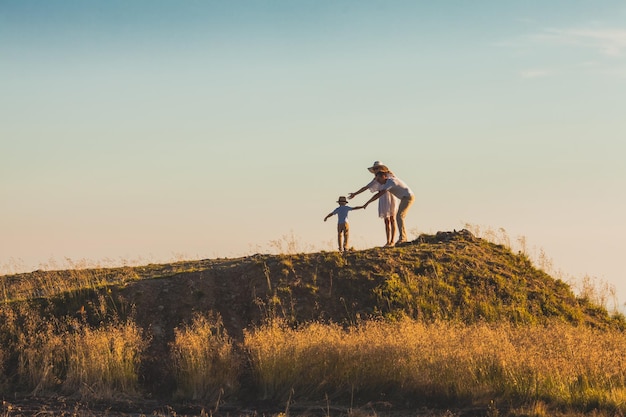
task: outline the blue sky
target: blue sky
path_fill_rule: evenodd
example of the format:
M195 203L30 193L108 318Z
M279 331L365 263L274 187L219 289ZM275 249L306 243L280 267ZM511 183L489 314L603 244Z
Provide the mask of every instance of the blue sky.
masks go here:
M371 180L366 168L376 160L384 161L418 196L406 220L411 236L473 225L482 229L505 230L513 244L523 237L529 252L547 254L555 271L574 280L587 275L616 286L621 304L626 301L626 268L621 260L626 229L626 165L623 161L626 127L626 5L621 1L354 1L0 1L0 273L87 262L105 265L238 256L276 251L293 239L299 251L333 250L336 226L322 218L336 206L337 197L356 190ZM384 226L372 207L351 214L352 244L358 249L384 244ZM366 201L363 193L354 204Z

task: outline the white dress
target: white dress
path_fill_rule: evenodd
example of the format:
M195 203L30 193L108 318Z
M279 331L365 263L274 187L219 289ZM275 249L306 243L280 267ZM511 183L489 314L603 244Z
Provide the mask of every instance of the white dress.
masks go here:
M397 199L394 195L389 192L386 192L378 199L379 203L378 207L379 213L379 218L384 218L388 217L395 216L397 211ZM374 180L367 185L368 189L373 193L378 192L382 186L375 178Z

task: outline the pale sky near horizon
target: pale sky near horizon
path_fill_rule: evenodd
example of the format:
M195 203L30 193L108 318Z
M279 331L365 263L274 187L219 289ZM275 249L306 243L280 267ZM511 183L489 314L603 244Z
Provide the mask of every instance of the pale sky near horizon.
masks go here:
M506 232L513 244L523 237L531 255L543 250L557 272L576 279L588 276L616 287L620 305L626 302L626 265L622 260L626 230L626 134L626 3L617 0L489 1L176 1L150 0L64 1L0 0L0 274L71 265L165 262L177 259L236 257L279 250L293 240L301 251L334 250L337 218L322 219L336 207L337 197L359 189L372 179L366 168L380 159L413 189L417 198L406 219L411 236L463 228L466 224ZM350 214L353 247L361 249L384 244L384 228L374 205ZM365 192L350 204L362 204L372 194Z

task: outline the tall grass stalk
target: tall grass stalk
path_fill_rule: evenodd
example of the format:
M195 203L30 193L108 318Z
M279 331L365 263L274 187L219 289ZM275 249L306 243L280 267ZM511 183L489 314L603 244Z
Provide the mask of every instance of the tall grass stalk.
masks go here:
M241 360L234 348L234 343L228 335L223 325L221 318L217 315L195 315L191 324L175 329L175 339L171 346L171 352L178 389L176 395L181 398L196 400L202 400L219 401L222 395L227 396L238 389L238 380Z

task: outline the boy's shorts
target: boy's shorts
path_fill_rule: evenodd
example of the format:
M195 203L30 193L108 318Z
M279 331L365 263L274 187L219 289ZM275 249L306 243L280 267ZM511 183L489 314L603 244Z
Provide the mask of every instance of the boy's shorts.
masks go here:
M349 223L345 222L347 223L338 224L337 227L338 234L339 233L343 232L345 233L349 232Z

